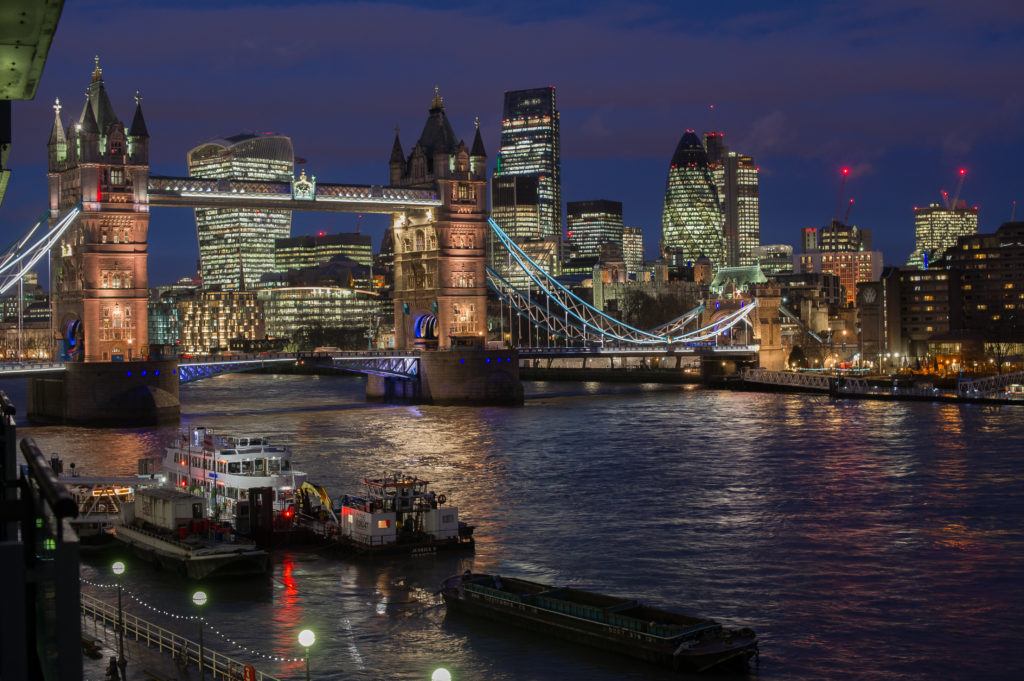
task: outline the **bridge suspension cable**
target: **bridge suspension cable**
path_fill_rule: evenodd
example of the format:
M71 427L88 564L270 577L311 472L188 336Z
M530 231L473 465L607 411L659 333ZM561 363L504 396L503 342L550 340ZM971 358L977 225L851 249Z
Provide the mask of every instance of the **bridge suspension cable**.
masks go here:
M26 245L45 220L43 216L33 227L4 254L0 260L0 294L6 293L37 265L56 243L81 212L81 203L63 213L52 228L30 245Z
M543 329L561 339L587 342L591 340L608 341L619 344L648 346L671 345L709 341L727 333L736 325L742 323L751 326L749 316L756 305L756 300L737 309L702 327L686 332L685 327L698 321L705 308L701 305L668 322L648 331L640 329L615 318L585 301L566 287L521 249L493 219L489 219L492 234L509 255L511 271L521 271L527 277L527 290L518 287L493 268L487 267L488 283L502 301L533 327Z

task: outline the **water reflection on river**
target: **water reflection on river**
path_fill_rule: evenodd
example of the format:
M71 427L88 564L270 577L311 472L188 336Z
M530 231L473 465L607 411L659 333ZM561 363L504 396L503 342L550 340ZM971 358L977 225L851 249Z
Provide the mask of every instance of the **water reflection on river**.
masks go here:
M596 588L755 627L762 636L760 678L777 679L1021 678L1024 670L1018 651L1024 630L1024 410L874 402L834 402L819 397L743 394L675 388L533 383L525 409L366 405L357 379L232 375L183 387L184 421L232 431L261 433L292 446L297 466L334 492L355 491L362 475L403 468L433 480L478 528L476 556L353 564L302 552L280 554L270 582L210 584L209 621L234 639L268 654L300 656L295 637L300 628L312 627L319 636L311 658L316 679L427 679L435 665L447 665L457 679L615 679L680 678L651 667L473 620L447 616L431 595L443 578L468 567ZM70 428L24 428L48 451L58 451L88 472L133 473L138 456L158 452L174 429L113 431ZM133 562L131 586L158 607L188 613L188 585ZM299 675L298 663L261 665L286 677ZM95 566L85 566L86 578L107 581Z

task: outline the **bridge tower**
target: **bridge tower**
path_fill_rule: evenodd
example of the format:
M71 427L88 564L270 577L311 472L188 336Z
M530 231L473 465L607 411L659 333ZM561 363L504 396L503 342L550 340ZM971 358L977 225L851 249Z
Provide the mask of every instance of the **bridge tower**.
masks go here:
M477 122L472 148L457 138L446 115L443 99L437 87L421 134L408 156L404 155L397 130L389 163L390 183L395 186L436 190L443 203L438 208L400 213L393 216L394 266L394 297L396 344L397 349L446 349L483 346L486 332L486 281L485 260L487 193L486 154Z
M781 302L781 293L779 287L774 284L762 284L754 287L753 293L759 303L754 320L754 333L759 345L759 367L773 371L779 371L785 369L786 356L783 348L780 306Z
M64 130L59 99L55 105L55 117L48 145L49 168L48 172L51 226L62 212L81 202L83 211L51 251L51 310L59 360L94 362L143 359L148 356L147 313L147 238L149 215L147 188L149 170L148 151L149 138L138 93L133 120L128 130L116 115L105 87L97 56L81 114Z

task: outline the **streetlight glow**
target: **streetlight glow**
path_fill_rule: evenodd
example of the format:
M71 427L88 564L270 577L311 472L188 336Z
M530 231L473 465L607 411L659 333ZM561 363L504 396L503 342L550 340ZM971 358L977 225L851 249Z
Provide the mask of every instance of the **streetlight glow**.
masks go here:
M122 575L125 571L125 564L121 561L117 561L112 564L112 571L114 575L118 576Z
M193 594L192 599L193 603L197 606L202 606L206 604L207 600L207 594L203 591L198 591Z
M304 629L298 635L298 641L303 647L308 648L314 644L316 639L314 632L308 629Z
M451 681L452 677L450 672L444 668L438 668L432 673L431 677L431 681Z

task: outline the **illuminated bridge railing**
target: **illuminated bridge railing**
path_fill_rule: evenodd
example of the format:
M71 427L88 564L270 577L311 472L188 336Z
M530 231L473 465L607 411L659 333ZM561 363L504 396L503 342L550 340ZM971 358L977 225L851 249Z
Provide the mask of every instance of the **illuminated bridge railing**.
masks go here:
M378 185L316 184L303 191L296 190L296 183L265 181L192 178L159 176L149 176L148 187L150 205L158 206L187 206L250 205L257 207L297 210L360 210L386 212L441 206L442 202L438 194L431 190L415 189Z
M297 355L293 354L278 353L259 355L234 355L226 357L194 357L179 361L178 368L179 383L183 384L228 373L234 373L257 370L277 365L288 364L295 364Z
M361 353L333 353L330 358L334 367L342 370L391 378L410 380L419 379L419 355L415 353L394 354L390 353Z
M833 379L829 375L782 371L773 371L762 369L745 369L742 373L743 380L748 382L774 386L826 392L830 391Z
M61 362L31 362L19 361L17 362L0 362L0 377L6 377L10 378L33 375L40 375L65 371L65 365Z
M962 397L989 397L999 393L1006 393L1012 385L1024 384L1024 372L1014 372L978 379L961 379L957 385L957 393Z

